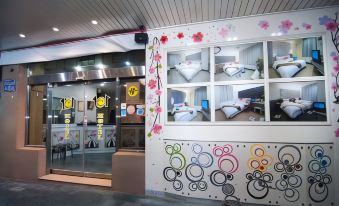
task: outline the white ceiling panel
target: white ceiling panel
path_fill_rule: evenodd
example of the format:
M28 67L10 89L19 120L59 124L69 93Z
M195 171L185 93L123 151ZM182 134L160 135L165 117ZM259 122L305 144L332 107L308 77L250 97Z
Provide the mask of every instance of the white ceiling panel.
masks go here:
M279 12L339 5L339 0L31 0L27 1L17 0L0 0L0 51L4 51L42 45L49 45L58 42L66 42L77 39L83 39L130 31L136 31L142 26L151 29L190 23L230 18ZM60 29L59 33L52 31L52 27L56 27ZM18 33L24 33L27 38L19 38ZM97 26L91 23L92 19L98 21Z

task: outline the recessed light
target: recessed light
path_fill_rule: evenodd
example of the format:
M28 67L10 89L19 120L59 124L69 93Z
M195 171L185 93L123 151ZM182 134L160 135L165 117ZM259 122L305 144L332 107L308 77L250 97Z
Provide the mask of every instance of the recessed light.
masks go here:
M81 71L82 67L80 66L75 66L74 69L78 71Z
M130 62L128 61L127 61L124 63L128 66L130 66Z
M56 27L51 28L54 30L52 31L58 32L60 30Z
M92 20L91 23L95 25L99 24L98 23L96 20Z
M106 66L100 63L101 64L97 64L96 67L100 69L105 69Z
M20 35L19 33L19 37L23 38L27 37L25 35L21 33Z

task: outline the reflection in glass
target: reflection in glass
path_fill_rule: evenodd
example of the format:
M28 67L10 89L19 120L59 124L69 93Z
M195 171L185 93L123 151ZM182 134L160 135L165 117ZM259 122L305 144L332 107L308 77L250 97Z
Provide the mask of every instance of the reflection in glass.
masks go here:
M209 55L209 48L204 48L202 49L196 49L183 51L179 51L169 52L167 55L167 78L168 84L190 83L197 82L210 82Z
M234 45L219 47L214 47L215 61L215 81L221 81L244 80L252 80L261 79L264 77L263 50L263 45L260 41L260 43L254 43Z
M168 117L168 121L182 122L195 121L210 121L210 110L209 105L210 93L208 87L204 86L200 87L196 87L168 89L168 98L167 103Z
M245 85L231 85L215 86L215 107L216 111L215 113L216 121L265 121L265 113L264 90L264 86L261 84L249 84Z
M270 83L270 115L271 121L327 121L326 112L326 102L324 81L315 81L311 82L304 82L282 83Z
M304 38L288 40L283 40L268 42L268 53L269 75L270 78L284 78L301 77L320 76L324 76L323 51L323 43L321 37L312 37L310 38Z

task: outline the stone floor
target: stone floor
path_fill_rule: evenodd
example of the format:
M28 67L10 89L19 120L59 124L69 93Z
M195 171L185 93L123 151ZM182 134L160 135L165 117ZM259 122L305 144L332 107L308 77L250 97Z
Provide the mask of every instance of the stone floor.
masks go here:
M178 206L222 206L225 204L220 201L195 199L175 196L158 197L142 196L137 196L113 192L107 188L61 183L42 181L36 181L32 182L28 181L14 180L0 178L0 206L74 206L78 205L81 206ZM242 205L238 203L228 205Z

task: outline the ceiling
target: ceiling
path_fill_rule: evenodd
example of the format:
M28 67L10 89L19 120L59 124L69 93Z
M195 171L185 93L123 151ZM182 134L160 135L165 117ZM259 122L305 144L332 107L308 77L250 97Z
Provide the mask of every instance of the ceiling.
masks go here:
M115 33L133 31L138 30L139 26L144 25L147 29L151 29L176 25L221 19L270 13L321 7L339 5L339 0L28 0L0 0L0 51L15 49L74 40L101 36ZM19 38L20 33L25 34L27 38ZM95 25L90 22L95 19L99 24ZM51 29L56 26L60 31L56 32Z

